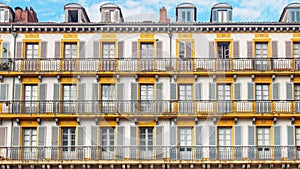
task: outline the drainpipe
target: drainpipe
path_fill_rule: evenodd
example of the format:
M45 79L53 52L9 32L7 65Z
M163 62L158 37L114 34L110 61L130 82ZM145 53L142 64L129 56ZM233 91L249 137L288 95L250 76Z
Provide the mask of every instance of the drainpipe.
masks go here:
M172 60L172 37L173 35L170 28L170 24L168 24L168 28L169 42L169 63L170 65L169 66L171 67L172 62L171 58ZM172 108L172 104L170 101L170 107L169 108L171 113ZM171 85L172 79L171 75L169 81L170 79L170 87ZM171 102L171 97L170 99ZM170 95L171 96L171 92Z

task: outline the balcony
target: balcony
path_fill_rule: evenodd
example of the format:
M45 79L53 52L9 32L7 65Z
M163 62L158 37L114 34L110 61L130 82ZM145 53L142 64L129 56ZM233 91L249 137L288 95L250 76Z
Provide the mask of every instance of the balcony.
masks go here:
M21 72L100 72L171 72L214 72L218 71L223 72L250 71L257 71L261 72L268 71L300 71L300 61L295 59L285 58L260 59L246 58L222 59L201 58L187 59L184 60L180 59L166 59L162 58L156 59L133 59L131 58L119 59L85 58L71 59L44 58L42 59L21 59L11 60L15 65L12 71Z
M274 113L283 114L291 114L300 113L300 101L295 101L272 100L256 101L237 100L219 101L203 100L199 101L191 100L179 101L169 100L137 101L130 100L118 101L114 100L108 101L100 100L96 101L92 100L78 101L61 101L49 100L47 101L8 101L0 102L0 114L78 114L93 115L97 114L102 115L112 114L119 115L172 115L176 114L185 115L215 115L238 114L276 114Z
M251 161L256 160L260 161L267 160L280 160L284 159L293 160L300 160L300 150L294 146L70 146L66 147L0 147L0 156L2 160L18 160L27 161L32 160L36 161L51 160L116 160L120 161L127 160L161 160L165 159L174 160L202 160L204 159L226 161Z

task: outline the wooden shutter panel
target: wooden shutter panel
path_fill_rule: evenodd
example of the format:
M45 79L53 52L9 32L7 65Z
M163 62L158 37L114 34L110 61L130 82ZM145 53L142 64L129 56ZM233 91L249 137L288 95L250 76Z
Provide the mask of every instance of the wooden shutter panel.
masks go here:
M133 43L132 41L132 58L137 58L138 56L138 45L137 47L138 43L139 42L134 41Z
M125 137L125 127L123 126L118 126L117 129L117 146L121 146L125 145L125 139L124 141Z
M235 145L239 146L242 145L242 126L235 126L234 129L234 134L235 132L234 137Z
M196 145L203 145L203 126L198 125L197 124L195 128L196 136Z
M186 41L186 56L185 57L189 59L192 58L192 42L188 41L187 43Z
M131 85L131 100L136 101L134 100L138 100L138 83L134 82L132 82Z
M79 44L79 58L85 58L85 41L80 41Z
M251 41L247 41L247 57L250 58L254 58L253 49L253 42Z
M85 132L85 127L81 126L78 126L77 129L78 130L77 137L78 142L77 145L81 145L79 146L85 145L85 137L86 139L85 135L86 131Z
M248 154L248 158L251 160L255 159L255 147L253 147L255 144L255 127L253 125L249 125L248 128L248 145L252 147L249 147Z
M55 58L61 58L61 42L59 41L55 41Z
M0 83L0 101L6 101L8 90L8 84L6 84L2 83L1 85Z
M177 141L177 132L176 134L177 130L177 126L170 126L170 144L171 148L170 153L170 159L176 159L176 148L175 148Z
M118 58L120 59L124 58L124 41L119 41L118 44Z
M255 99L254 96L255 91L254 90L254 83L252 82L248 82L248 100L254 100Z
M285 45L286 49L285 47L285 53L287 58L292 58L292 42L290 41L286 41L285 43L286 47Z
M59 83L55 83L54 86L54 88L53 93L54 91L53 97L54 101L59 101L60 99L60 84Z
M86 84L84 83L79 83L78 86L78 100L85 100L86 86Z
M16 45L16 58L22 58L22 44L23 46L22 42L17 42Z
M39 126L38 129L38 146L44 146L46 145L47 127L45 126Z
M272 82L272 92L273 90L272 94L273 100L279 100L280 98L280 94L279 96L280 92L280 84L278 82L274 82L273 84Z
M15 99L16 101L20 101L21 99L22 85L20 84L15 84Z
M94 101L98 101L99 99L99 83L93 83L92 86L92 100Z
M286 99L289 100L293 100L293 83L289 82L287 82L286 85Z
M195 83L195 91L194 89L195 93L195 100L201 100L202 98L202 83Z
M2 58L8 58L8 55L10 51L10 43L8 42L3 42L2 45L3 49L6 49L6 51L2 50Z
M0 137L1 135L0 140L0 148L2 146L6 146L7 132L7 127L5 127L1 126L0 129Z
M91 145L93 146L97 146L98 144L98 126L91 126Z
M46 93L47 89L47 83L41 83L40 86L39 97L40 101L45 101L47 97L47 91Z
M96 58L100 58L100 45L99 41L94 41L93 46L93 57Z
M41 44L41 56L39 57L43 58L47 58L47 51L48 43L46 41L42 41Z
M175 83L171 83L170 86L170 99L172 100L176 100L177 98L177 84Z
M209 151L209 159L212 160L216 159L216 151L215 147L216 143L216 126L209 126L209 146L210 144Z
M274 145L276 146L280 146L281 144L281 137L282 139L281 132L281 126L279 125L274 125Z
M209 41L209 58L215 58L215 54L214 41Z
M233 57L235 58L239 58L240 56L240 51L239 53L240 50L239 45L239 41L233 41Z
M156 44L156 58L163 58L163 41L158 41Z
M124 98L125 84L123 83L117 83L117 100L120 101L124 100Z
M54 146L58 146L59 140L59 127L57 126L52 126L52 135L51 139L52 137L51 141L51 145Z
M157 82L156 85L156 99L157 101L161 101L163 98L163 83L161 82Z
M239 83L235 82L234 85L234 99L237 100L241 100L241 83Z
M212 82L213 83L209 83L209 100L216 100L216 83Z
M294 146L295 144L294 140L295 138L294 134L295 134L294 130L294 126L290 125L288 126L287 127L287 134L288 150L288 159L294 159L295 150Z
M272 56L273 58L277 58L278 56L278 45L277 41L272 41Z
M13 130L12 141L12 146L15 147L19 147L20 145L20 127L19 126L15 126L11 129Z
M164 140L163 142L164 138L164 126L156 126L156 145L159 146L165 145L164 144Z
M135 126L130 126L130 145L132 146L136 146L138 144L137 140L138 142L138 137L137 139L138 134L137 131L138 133L138 128Z
M212 14L213 12L212 20L213 18L213 22L217 22L217 10L213 10Z

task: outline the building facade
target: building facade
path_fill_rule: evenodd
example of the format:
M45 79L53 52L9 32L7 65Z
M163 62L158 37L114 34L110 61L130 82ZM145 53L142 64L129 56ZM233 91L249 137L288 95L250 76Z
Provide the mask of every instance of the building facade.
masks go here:
M229 4L219 3L211 8L211 21L207 23L196 22L196 6L189 3L179 4L176 8L176 22L171 22L166 16L166 10L162 7L160 23L124 23L121 7L111 3L103 4L100 8L102 23L91 23L82 5L72 3L65 5L65 23L56 23L30 22L18 22L12 9L4 4L0 4L0 45L2 49L0 69L0 164L2 169L19 168L61 168L111 168L152 168L201 168L205 169L214 168L279 168L284 169L300 167L300 74L299 48L300 46L299 3L286 5L278 22L245 22L241 23L233 22L232 15L233 9ZM2 14L8 17L2 20Z

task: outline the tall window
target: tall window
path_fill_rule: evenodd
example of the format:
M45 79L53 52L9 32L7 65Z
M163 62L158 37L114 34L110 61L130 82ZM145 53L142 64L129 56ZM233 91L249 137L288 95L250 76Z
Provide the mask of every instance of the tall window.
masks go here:
M102 91L101 89L102 93L102 96L101 94L102 100L102 112L105 113L110 113L114 112L114 108L115 92L115 86L111 84L105 84L101 85Z
M72 158L75 156L75 134L76 128L74 127L64 127L66 128L62 128L62 153L63 159L67 159Z
M224 22L228 22L228 11L226 10L218 10L218 22L222 22L220 23Z
M178 134L179 136L178 140L179 144L180 159L191 159L191 155L192 155L191 151L192 141L192 128L179 128Z
M294 88L295 92L294 91L295 100L299 101L300 99L300 84L295 84Z
M218 148L219 159L230 159L231 157L231 153L232 149L231 148L232 144L231 135L231 131L232 129L228 127L223 127L225 128L218 128L218 142L219 150Z
M38 58L38 43L26 43L26 58L29 59Z
M179 91L178 89L179 99L179 112L182 113L189 113L193 112L193 101L192 94L192 85L190 84L180 84L179 86L178 84Z
M256 63L256 69L261 70L267 70L268 68L268 60L267 62L268 54L268 43L262 42L258 42L260 43L256 43L255 46L256 60L257 58Z
M218 100L231 100L231 85L229 84L218 84L218 90L217 88L218 92Z
M141 112L153 113L154 109L154 103L153 105L154 95L154 85L152 84L141 84L140 87L140 99L141 105L140 103L141 107Z
M37 155L36 153L37 151L35 146L37 146L37 135L36 128L23 128L23 159L36 159Z
M141 44L140 49L141 49L140 52L141 52L140 57L143 59L153 59L154 57L154 50L153 43L141 43L140 46Z
M179 16L178 20L181 22L193 22L194 20L193 16L194 12L192 11L195 9L179 9Z
M150 157L153 157L153 145L154 141L153 136L153 127L141 127L140 130L140 145L141 157L142 159L146 159Z
M36 113L37 111L37 85L26 85L24 86L25 90L24 98L25 104L25 113Z
M221 59L226 59L230 57L230 51L229 46L230 48L230 43L228 42L219 42L221 43L217 43L218 49L218 58Z
M103 55L102 57L106 59L113 58L115 58L115 43L105 42L103 43L102 44L102 55Z
M270 144L270 128L268 127L258 127L257 130L257 138L258 154L258 158L261 159L269 159L271 157Z
M269 100L269 84L256 84L256 100Z
M100 128L101 145L101 158L104 159L113 159L114 151L114 128L110 127L102 127L104 128Z
M63 86L63 112L66 113L75 113L76 111L75 100L76 102L76 85L68 84L64 85Z
M77 54L76 56L77 51L76 53L77 49L77 43L65 43L64 46L64 58L68 59L72 59L76 58Z
M300 42L294 42L293 48L293 52L294 58L299 58L299 52L300 46Z
M299 9L297 10L291 10L290 13L291 20L289 21L294 22L300 22L300 13Z
M9 20L9 15L8 17L9 14L8 9L0 9L0 22L8 22Z

